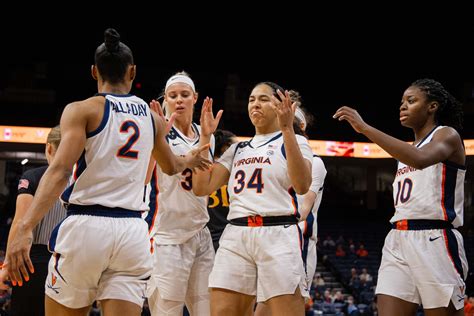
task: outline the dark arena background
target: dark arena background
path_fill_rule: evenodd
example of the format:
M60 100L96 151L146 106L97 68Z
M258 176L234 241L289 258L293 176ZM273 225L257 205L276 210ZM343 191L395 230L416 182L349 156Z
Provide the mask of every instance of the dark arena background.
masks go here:
M328 172L318 219L318 264L306 315L348 315L348 305L354 304L358 312L349 315L378 315L374 293L384 238L390 229L389 220L394 212L392 186L397 162L390 157L378 158L371 154L357 154L356 146L371 146L368 139L354 131L347 123L334 120L332 116L340 106L347 105L357 109L366 122L393 136L408 142L414 140L411 130L400 126L399 107L403 92L414 81L421 78L432 78L440 82L464 105L464 128L461 132L467 150L464 211L464 226L460 228L470 267L474 267L474 217L473 213L474 169L474 60L470 44L474 33L474 23L439 25L430 28L401 26L393 28L379 20L373 23L348 24L296 21L288 28L256 27L251 31L242 31L238 25L227 25L217 32L219 25L179 26L158 24L145 28L112 21L85 26L51 27L39 24L28 27L10 25L4 35L0 63L0 260L3 261L10 227L15 210L16 190L20 176L25 170L45 164L44 145L39 142L31 142L28 133L42 137L46 130L36 129L24 130L20 127L50 128L58 124L63 109L68 103L93 96L97 88L90 74L95 49L103 40L103 31L108 27L116 28L124 42L133 50L138 75L130 92L148 101L159 96L168 78L177 71L187 71L194 81L200 97L195 108L195 121L199 123L199 115L203 99L207 96L214 98L214 111L225 110L219 127L243 137L252 137L254 130L247 113L248 95L255 84L262 81L273 81L285 88L300 91L304 106L316 119L308 131L313 147L322 158ZM466 304L474 304L474 275L469 271L466 293ZM10 302L8 291L0 292L0 310L7 316ZM361 257L351 251L363 245L369 254ZM347 255L336 256L337 248L342 248ZM90 315L101 315L97 308Z

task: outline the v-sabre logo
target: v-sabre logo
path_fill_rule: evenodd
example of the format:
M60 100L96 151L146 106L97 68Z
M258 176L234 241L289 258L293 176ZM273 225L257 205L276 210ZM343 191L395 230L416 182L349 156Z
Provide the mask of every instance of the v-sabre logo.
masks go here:
M55 273L51 273L51 282L47 282L47 287L52 290L57 294L59 294L60 287L55 287L56 281L57 283L57 277L53 274Z

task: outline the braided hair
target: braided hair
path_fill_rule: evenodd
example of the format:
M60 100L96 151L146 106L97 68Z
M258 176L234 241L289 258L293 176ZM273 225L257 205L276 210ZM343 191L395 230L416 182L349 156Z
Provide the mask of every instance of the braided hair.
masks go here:
M428 101L434 101L438 103L439 107L435 114L435 121L437 124L450 126L459 131L462 129L463 115L462 104L457 100L438 82L432 79L419 79L412 83L411 86L415 86L424 92Z

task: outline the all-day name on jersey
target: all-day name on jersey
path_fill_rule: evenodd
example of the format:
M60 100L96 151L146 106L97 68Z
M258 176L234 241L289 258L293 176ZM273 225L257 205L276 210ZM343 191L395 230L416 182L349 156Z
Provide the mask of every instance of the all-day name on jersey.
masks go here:
M298 215L296 196L289 179L285 148L283 144L283 137L281 131L269 134L256 136L248 142L242 142L232 145L222 156L218 161L229 170L230 174L228 185L230 208L228 220L240 217L259 215L263 216ZM312 162L312 152L306 139L302 136L296 135L297 141L304 158Z
M154 142L155 134L153 119L148 106L144 100L132 95L120 95L104 94L105 99L103 120L95 131L88 133L84 151L75 166L73 175L74 181L64 192L61 197L64 203L83 205L100 205L108 207L118 207L136 211L142 211L147 210L147 206L143 203L144 185L147 168Z
M399 162L393 186L393 192L395 208L395 213L390 221L393 222L405 219L423 219L444 220L452 223L455 228L463 225L463 211L465 167L448 161L444 161L433 165L421 170L412 167ZM429 143L432 139L434 134L445 126L438 126L425 137L416 147L421 147Z

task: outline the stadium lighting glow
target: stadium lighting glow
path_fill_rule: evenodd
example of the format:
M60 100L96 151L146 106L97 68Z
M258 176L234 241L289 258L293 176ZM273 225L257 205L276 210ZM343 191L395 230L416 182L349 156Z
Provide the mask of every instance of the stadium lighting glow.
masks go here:
M29 160L26 158L21 161L21 165L26 165L24 164L28 163Z

